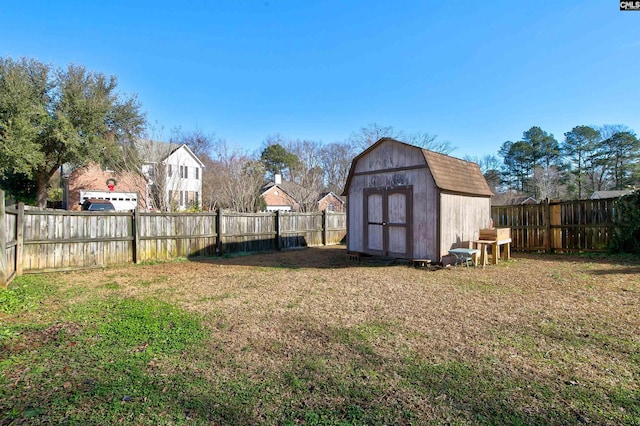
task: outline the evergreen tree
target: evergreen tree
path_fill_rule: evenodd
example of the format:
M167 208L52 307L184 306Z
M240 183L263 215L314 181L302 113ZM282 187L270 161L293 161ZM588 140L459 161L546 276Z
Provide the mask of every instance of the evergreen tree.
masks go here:
M585 193L586 181L588 170L592 167L596 157L593 154L597 148L600 137L600 132L589 126L576 126L569 132L565 133L565 141L563 147L563 151L569 162L570 166L570 173L575 177L578 193L578 198L581 199Z
M63 164L83 165L89 162L95 162L112 165L117 164L127 150L122 147L132 147L135 138L142 133L145 123L145 118L135 97L123 97L116 93L117 79L86 70L84 66L72 65L65 69L57 69L33 59L22 59L0 58L0 174L7 176L19 174L35 181L37 186L37 203L41 208L46 206L48 185L51 178Z

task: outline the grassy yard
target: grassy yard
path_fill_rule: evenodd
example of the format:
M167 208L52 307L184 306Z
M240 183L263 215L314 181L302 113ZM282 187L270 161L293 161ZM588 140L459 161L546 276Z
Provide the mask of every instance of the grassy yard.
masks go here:
M484 268L428 270L348 260L343 246L218 259L151 264L59 274L28 275L15 280L8 291L0 291L0 424L276 424L280 425L435 424L640 424L640 260L620 257L515 254L515 260Z

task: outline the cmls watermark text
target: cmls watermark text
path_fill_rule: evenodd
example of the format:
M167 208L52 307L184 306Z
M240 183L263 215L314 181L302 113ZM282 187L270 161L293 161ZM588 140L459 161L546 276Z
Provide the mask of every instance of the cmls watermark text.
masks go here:
M620 10L623 11L640 11L640 1L627 1L621 0L620 3Z

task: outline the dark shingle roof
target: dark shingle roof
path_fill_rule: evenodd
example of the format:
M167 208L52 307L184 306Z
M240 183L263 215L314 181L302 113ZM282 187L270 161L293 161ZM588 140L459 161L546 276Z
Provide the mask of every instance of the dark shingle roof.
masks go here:
M318 197L318 201L319 201L326 197L330 195L332 195L342 203L344 204L345 201L338 195L332 191L327 191L329 192L324 192L320 193Z
M615 198L623 196L628 194L632 192L632 190L604 190L600 191L596 191L592 194L591 199L598 199Z
M488 185L478 165L478 164L460 159L436 152L423 149L423 154L435 181L436 186L442 190L463 193L473 195L493 196L493 194Z
M259 194L264 194L268 190L273 187L278 187L285 192L291 197L295 200L296 199L295 195L301 193L302 187L295 183L287 181L282 181L281 183L277 184L273 182L269 182L262 187Z

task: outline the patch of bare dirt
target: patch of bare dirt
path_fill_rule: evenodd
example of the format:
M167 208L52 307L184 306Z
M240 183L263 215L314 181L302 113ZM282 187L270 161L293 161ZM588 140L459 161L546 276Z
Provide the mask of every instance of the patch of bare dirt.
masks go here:
M22 332L19 339L17 339L10 345L5 346L4 349L9 353L14 353L26 350L34 350L50 343L66 340L69 337L81 332L81 328L77 324L66 322L60 322L52 324L43 330L34 330Z

